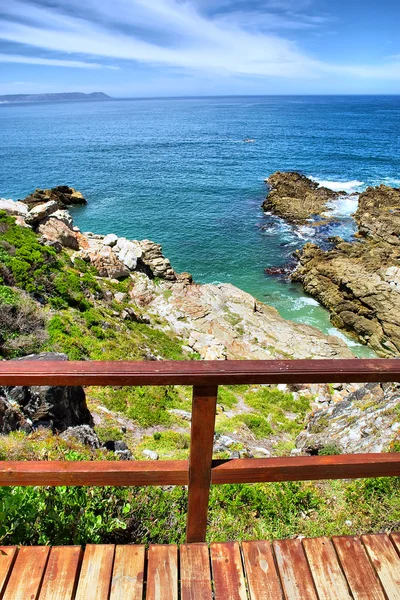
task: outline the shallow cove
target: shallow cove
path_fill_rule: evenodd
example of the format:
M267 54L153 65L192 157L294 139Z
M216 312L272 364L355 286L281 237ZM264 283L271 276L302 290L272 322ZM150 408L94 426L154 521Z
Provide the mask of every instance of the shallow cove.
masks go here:
M383 182L395 186L400 168L398 128L400 104L398 97L251 97L110 101L106 103L94 102L45 103L29 105L1 105L0 196L23 198L36 187L50 187L60 184L72 185L84 193L90 202L87 207L74 209L74 216L80 228L106 234L112 232L132 238L149 238L160 243L176 270L191 272L196 280L202 282L226 281L234 284L277 308L283 317L311 324L326 332L334 332L327 312L304 294L300 286L264 276L265 267L284 264L292 251L310 239L310 228L296 231L284 223L263 215L260 206L265 194L264 178L276 170L297 170L323 181L347 186L356 184L355 191ZM346 216L341 226L348 232L351 222ZM357 345L362 355L369 355L371 351ZM243 142L247 138L255 139L254 143Z

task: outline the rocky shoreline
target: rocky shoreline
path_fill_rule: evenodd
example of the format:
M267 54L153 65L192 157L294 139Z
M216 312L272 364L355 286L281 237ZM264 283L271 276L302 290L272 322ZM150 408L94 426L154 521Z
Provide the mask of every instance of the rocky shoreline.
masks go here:
M358 229L353 242L347 242L338 237L328 239L330 247L326 249L309 242L297 253L298 265L290 276L292 280L300 282L305 290L330 311L332 324L370 347L381 357L393 357L400 355L400 190L382 185L377 187L370 187L358 197L358 206L354 219ZM267 180L273 182L272 200L262 205L269 207L292 223L312 222L316 213L324 218L329 215L329 204L322 202L327 196L326 188L317 188L315 183L296 173L276 173ZM302 198L314 197L319 194L319 212L315 213L315 205L310 200L300 204ZM349 196L344 192L332 192L333 196L328 197L329 203L334 198ZM291 198L293 203L291 212L287 209Z
M99 277L114 280L129 278L131 282L127 293L120 296L117 301L127 303L126 318L131 318L130 313L143 315L154 323L157 319L164 324L159 325L185 339L190 352L198 352L202 359L279 358L342 358L351 357L352 353L343 341L335 337L325 335L313 327L284 320L276 310L258 301L252 296L230 284L207 285L194 283L189 273L176 274L167 258L163 255L161 246L149 240L129 240L111 233L105 236L89 232L83 233L74 225L67 206L87 202L79 192L66 186L60 186L51 190L38 190L23 200L16 202L0 199L0 209L16 216L19 226L30 227L40 235L40 240L58 251L69 250L71 262L82 260L94 267Z

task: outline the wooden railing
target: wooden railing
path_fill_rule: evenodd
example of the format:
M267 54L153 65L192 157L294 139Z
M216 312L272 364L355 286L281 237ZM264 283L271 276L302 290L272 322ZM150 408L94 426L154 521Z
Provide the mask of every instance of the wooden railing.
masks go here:
M395 359L346 360L201 361L129 362L74 362L0 361L0 386L56 385L61 386L80 385L119 386L192 385L193 389L190 455L189 461L99 461L95 462L31 461L18 462L4 461L0 463L0 485L42 485L47 486L70 485L117 486L188 485L187 542L205 541L210 484L242 483L355 478L400 475L400 454L395 453L249 459L212 460L218 384L252 384L305 383L400 382L400 361Z

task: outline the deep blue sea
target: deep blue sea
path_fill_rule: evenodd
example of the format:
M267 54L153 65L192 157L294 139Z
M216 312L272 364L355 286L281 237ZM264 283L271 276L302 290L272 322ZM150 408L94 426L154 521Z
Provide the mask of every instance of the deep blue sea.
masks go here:
M264 275L265 267L285 264L295 249L316 237L313 227L293 228L274 217L263 214L260 207L266 192L264 179L276 170L297 170L333 188L356 192L380 183L400 186L400 97L392 96L229 97L185 99L116 100L105 102L0 104L0 197L20 199L36 188L67 184L83 192L89 201L87 207L73 209L75 221L82 230L103 233L113 232L134 239L149 238L160 243L177 271L190 271L198 282L231 282L278 309L284 317L314 325L325 331L334 332L326 311L304 294L299 286ZM354 201L339 202L335 209L340 221L330 233L350 238L354 229L350 214L357 208Z

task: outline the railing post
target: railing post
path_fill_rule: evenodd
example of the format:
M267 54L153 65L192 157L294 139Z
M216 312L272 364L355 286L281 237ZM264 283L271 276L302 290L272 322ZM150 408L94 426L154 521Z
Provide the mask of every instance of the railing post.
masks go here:
M188 508L186 534L186 539L188 543L205 541L207 522L208 506L211 476L213 444L218 386L212 385L208 386L193 386L191 437L189 467L189 479Z

